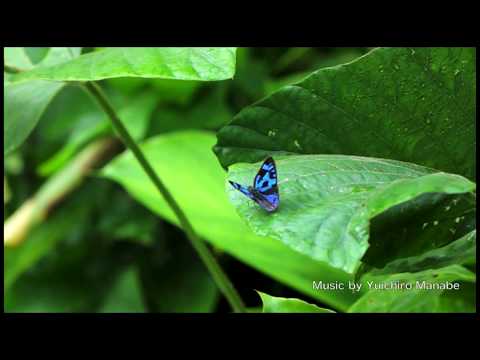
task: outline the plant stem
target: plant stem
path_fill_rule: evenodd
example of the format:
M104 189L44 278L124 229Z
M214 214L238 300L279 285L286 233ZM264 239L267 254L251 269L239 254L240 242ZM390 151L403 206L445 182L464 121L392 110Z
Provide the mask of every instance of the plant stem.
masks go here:
M176 215L181 226L185 232L192 245L197 252L211 274L219 289L227 299L235 312L246 312L245 307L238 293L204 242L198 237L188 219L169 191L162 182L148 161L140 148L133 139L117 115L114 109L103 92L99 85L93 82L86 82L84 85L86 89L93 97L107 115L117 133L128 149L132 152L147 175L156 187L172 210Z
M73 158L71 162L47 180L36 193L35 195L23 203L4 223L4 246L16 246L22 243L27 237L31 229L45 218L51 208L52 208L68 194L80 185L82 180L90 173L92 169L99 164L114 147L119 145L115 138L110 137L97 140L86 147Z

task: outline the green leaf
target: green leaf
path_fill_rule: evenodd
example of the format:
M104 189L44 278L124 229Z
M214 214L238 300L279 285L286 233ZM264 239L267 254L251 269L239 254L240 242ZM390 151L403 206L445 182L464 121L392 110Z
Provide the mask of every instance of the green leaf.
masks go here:
M44 58L42 60L35 68L42 68L61 64L69 61L79 57L81 53L81 47L51 47Z
M377 216L372 220L370 230L370 246L362 261L377 268L382 268L388 263L396 259L421 255L425 252L447 245L470 232L476 228L476 211L475 199L472 193L456 195L451 195L440 193L432 193L422 195L408 202L400 204L388 210Z
M63 88L64 84L61 83L37 80L18 83L12 82L4 83L4 156L22 144L37 124L41 116L50 102L59 91ZM45 64L60 63L78 55L79 51L72 50L69 48L51 48L44 60L35 67L40 68ZM10 77L9 80L13 81L13 78L27 72L24 72Z
M321 278L325 281L348 281L352 276L309 258L291 250L280 242L270 238L258 236L252 233L235 212L228 200L225 190L225 174L219 165L211 149L216 137L211 133L199 131L183 131L154 137L142 144L142 149L157 173L192 223L199 235L214 245L251 266L292 287L324 302L338 309L344 309L355 300L357 295L349 291L332 292L313 289L312 282ZM177 219L130 152L126 152L115 159L102 170L104 176L120 183L134 198L153 211L170 222L178 224Z
M22 144L37 124L42 114L52 99L62 88L65 84L43 81L31 81L23 83L11 83L4 86L4 156Z
M81 112L77 114L62 115L68 119L72 124L72 131L64 146L50 158L39 165L37 172L43 176L48 176L61 168L86 144L99 137L113 134L113 130L107 117L103 114L97 111ZM145 135L150 124L151 117L158 100L157 94L150 92L143 92L132 96L120 106L118 113L120 118L129 132L135 140L141 140Z
M308 303L300 299L290 298L274 297L261 292L257 291L260 296L262 300L263 306L263 313L334 313L334 311L316 306L316 305Z
M104 304L100 307L99 312L106 313L141 313L146 312L145 306L142 299L141 286L138 273L135 267L131 266L118 275L117 279L109 293L106 297Z
M458 265L452 265L446 267L414 273L404 273L388 275L371 276L367 274L362 280L363 286L370 290L364 295L350 308L348 312L467 312L475 312L475 292L472 284L476 278L474 273ZM452 288L446 290L446 286L458 286L458 289Z
M240 162L258 162L267 155L291 153L304 154L346 154L393 159L415 163L447 172L459 174L474 179L475 167L476 72L474 48L379 48L347 64L321 69L297 84L285 87L263 100L243 109L230 124L219 131L215 152L224 167Z
M445 246L432 250L426 252L421 255L399 259L389 263L384 268L371 271L369 274L374 275L380 275L407 272L416 272L430 269L434 269L456 264L473 264L476 260L476 229L461 238Z
M30 69L34 66L31 61L25 52L25 49L22 47L4 47L4 65L13 68L17 70L26 70Z
M210 81L231 79L235 71L235 48L107 48L102 50L88 53L68 62L22 73L15 76L15 81L21 81L29 79L63 81L93 81L117 77L141 77L186 80Z
M435 173L430 169L411 164L390 160L367 158L339 155L301 155L277 159L277 166L280 196L280 206L278 211L272 214L266 212L241 193L234 189L226 182L226 187L231 201L255 233L262 236L269 236L280 240L291 248L308 256L350 273L355 271L368 247L369 231L369 222L373 217L394 206L413 199L422 194L434 192L451 193L469 192L475 189L475 184L460 176L442 173ZM250 184L259 168L261 163L255 164L236 164L230 167L228 179L241 184Z

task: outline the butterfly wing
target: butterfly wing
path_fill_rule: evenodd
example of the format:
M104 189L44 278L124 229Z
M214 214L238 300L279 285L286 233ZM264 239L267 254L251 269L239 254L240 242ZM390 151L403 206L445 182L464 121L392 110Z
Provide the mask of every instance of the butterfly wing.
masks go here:
M262 204L261 205L269 211L273 211L278 207L279 203L279 196L277 174L276 166L274 161L272 157L268 157L263 163L254 179L254 187L260 194L262 199L271 205L267 207Z
M237 183L230 181L229 182L232 186L234 188L242 193L251 199L255 201L256 201L256 199L254 195L249 191L247 187Z
M260 193L256 194L253 195L256 197L255 201L266 210L269 212L273 212L274 211L278 208L279 202L279 198L278 193L276 193L268 195L264 195Z

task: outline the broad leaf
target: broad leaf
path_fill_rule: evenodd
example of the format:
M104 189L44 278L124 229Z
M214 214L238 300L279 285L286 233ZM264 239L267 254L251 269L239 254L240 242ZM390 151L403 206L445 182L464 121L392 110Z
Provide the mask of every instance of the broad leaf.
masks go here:
M253 267L293 287L338 309L343 309L354 301L356 297L350 290L333 292L312 289L312 281L322 278L326 281L348 281L352 277L343 272L291 250L280 242L271 238L258 236L252 233L239 217L229 202L224 189L225 175L211 150L215 137L212 133L197 131L183 131L154 137L142 144L142 148L155 170L191 221L196 231L207 241ZM112 161L103 171L103 175L122 184L131 195L154 212L174 224L178 224L177 219L130 152L126 152Z
M375 217L371 222L370 233L370 246L362 261L377 268L382 268L388 263L397 259L421 255L425 252L444 246L473 231L476 227L476 209L475 198L472 193L456 195L452 195L441 193L428 193L414 199L391 208Z
M64 84L62 83L37 80L18 83L12 82L4 83L4 156L22 144L37 124L44 111L55 95L63 88ZM78 55L80 51L67 48L52 48L42 62L36 66L40 68L45 64L60 63ZM20 75L20 74L9 76L9 81Z
M117 77L145 77L184 80L192 80L209 81L231 79L235 71L235 48L117 48L109 48L85 54L72 61L22 73L15 76L15 81L22 81L32 79L63 81L93 81Z
M316 306L316 305L308 303L302 300L293 298L274 297L261 292L257 291L260 296L262 300L263 306L263 313L334 313L334 311Z
M426 252L421 255L399 259L387 264L384 268L371 271L369 275L380 275L407 272L416 272L430 269L434 269L456 264L473 264L476 260L476 229L461 238L445 246L432 250Z
M266 212L241 193L234 189L226 182L227 190L231 201L255 233L262 236L270 236L280 240L293 249L314 259L323 261L335 267L350 273L355 271L368 247L370 219L390 208L413 199L423 194L435 192L453 194L474 191L475 184L460 176L442 173L435 173L430 169L411 164L388 160L337 155L300 155L277 159L277 166L280 194L280 209L272 215ZM250 185L261 164L237 164L230 167L228 179L241 184Z
M224 167L240 162L258 162L267 155L291 153L304 154L346 154L393 159L410 162L465 176L471 179L475 177L476 68L474 48L379 48L347 64L320 69L301 82L283 88L265 99L245 108L225 127L218 134L218 142L214 150Z
M403 273L390 275L372 276L367 275L362 279L363 286L368 292L364 295L350 308L348 312L469 312L475 312L475 296L474 283L476 278L474 273L458 265L452 265L447 267L415 273ZM407 289L407 284L412 287ZM445 288L450 285L450 289Z

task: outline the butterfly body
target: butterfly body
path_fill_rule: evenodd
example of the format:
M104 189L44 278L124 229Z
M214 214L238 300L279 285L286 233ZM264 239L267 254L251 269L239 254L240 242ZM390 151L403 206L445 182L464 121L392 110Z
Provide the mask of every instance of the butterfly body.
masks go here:
M236 189L254 201L267 211L269 212L273 212L278 208L279 202L279 195L277 183L278 184L276 167L272 157L270 157L265 160L254 179L254 183L253 186L246 186L230 181L230 184Z

